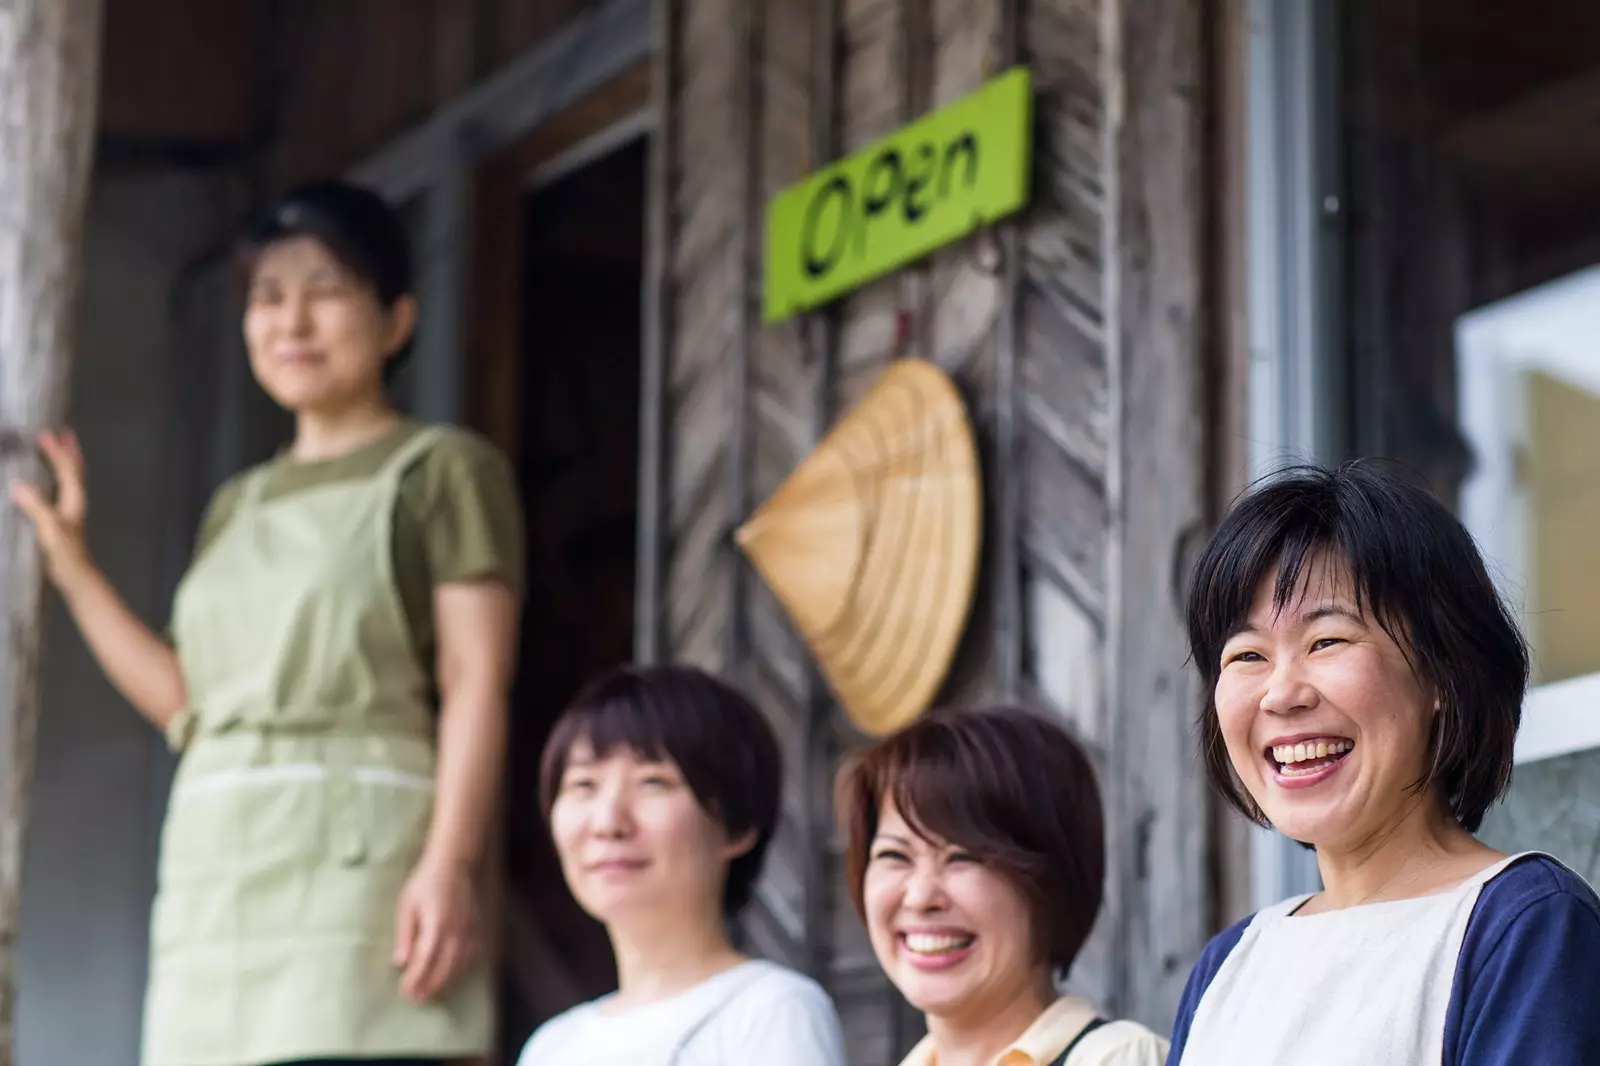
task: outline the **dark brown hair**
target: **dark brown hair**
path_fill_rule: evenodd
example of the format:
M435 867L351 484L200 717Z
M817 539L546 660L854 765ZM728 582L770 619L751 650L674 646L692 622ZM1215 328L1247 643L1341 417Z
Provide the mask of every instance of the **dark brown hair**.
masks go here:
M704 671L686 666L622 667L595 680L576 696L552 729L541 756L540 803L547 824L573 747L586 741L599 759L624 748L645 759L671 759L701 806L734 838L755 830L754 846L731 862L724 888L723 911L731 918L748 903L776 826L781 790L782 763L774 734L759 710L738 691Z
M849 892L858 914L865 918L863 891L872 840L877 833L880 810L886 797L919 837L960 847L1010 881L1028 902L1032 932L1043 960L1060 972L1068 970L1091 931L1102 903L1105 871L1104 826L1101 799L1092 764L1082 747L1061 727L1018 707L973 708L930 711L904 730L857 754L842 770L836 786L836 810L846 838L845 858Z
M1301 465L1269 478L1236 502L1197 558L1186 599L1190 651L1204 681L1207 699L1198 719L1205 764L1211 783L1231 804L1260 826L1270 823L1238 779L1224 743L1214 701L1223 646L1247 622L1262 580L1272 575L1274 608L1282 611L1298 596L1321 558L1342 566L1359 610L1379 624L1404 652L1418 680L1439 699L1427 772L1414 789L1437 788L1459 824L1476 832L1488 807L1502 796L1510 781L1515 739L1530 668L1527 646L1468 532L1443 504L1393 465L1360 459L1333 469Z

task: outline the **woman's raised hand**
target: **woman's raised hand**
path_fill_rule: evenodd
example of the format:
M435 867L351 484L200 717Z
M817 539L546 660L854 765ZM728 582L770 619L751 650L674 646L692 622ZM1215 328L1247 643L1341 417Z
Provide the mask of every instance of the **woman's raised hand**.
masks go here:
M89 568L89 556L84 532L87 507L83 456L76 434L69 430L59 433L44 431L39 434L38 442L53 472L59 490L53 503L39 487L16 479L10 485L11 498L34 526L50 578L59 587Z

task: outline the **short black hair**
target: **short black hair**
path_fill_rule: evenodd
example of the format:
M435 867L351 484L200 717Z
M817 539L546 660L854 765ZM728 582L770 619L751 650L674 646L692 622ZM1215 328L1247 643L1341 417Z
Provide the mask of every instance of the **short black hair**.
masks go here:
M414 264L409 236L400 215L375 191L347 180L329 179L302 184L283 195L243 234L235 251L239 285L247 290L262 254L273 245L303 236L315 240L359 281L369 286L384 309L391 309L403 297L414 294ZM409 341L384 364L385 381L392 379L413 347Z
M593 681L577 695L553 727L541 758L540 799L542 813L548 822L573 747L585 740L601 758L622 747L648 759L670 759L678 768L702 808L719 821L731 838L755 830L755 844L730 863L723 894L723 914L730 919L748 905L776 827L782 790L782 762L775 735L760 711L741 692L701 669L681 665L623 666Z
M1510 782L1515 741L1530 670L1527 642L1496 588L1470 534L1448 508L1397 464L1360 458L1334 468L1301 464L1268 477L1236 501L1198 556L1190 580L1186 608L1189 648L1206 685L1206 702L1199 719L1205 767L1213 786L1251 820L1264 826L1269 822L1235 775L1223 741L1214 700L1222 648L1249 616L1261 581L1274 573L1274 606L1283 610L1297 595L1322 556L1344 565L1358 607L1397 641L1417 677L1440 701L1426 774L1417 789L1437 788L1457 821L1470 832L1478 830L1486 810L1503 795Z
M1069 971L1095 923L1103 901L1105 870L1104 819L1100 791L1089 755L1065 729L1035 713L1015 706L931 710L902 730L855 755L839 772L834 807L844 836L847 887L858 915L865 919L864 886L872 841L878 830L880 808L887 797L917 835L962 847L1008 880L1027 902L1038 956L1060 974Z

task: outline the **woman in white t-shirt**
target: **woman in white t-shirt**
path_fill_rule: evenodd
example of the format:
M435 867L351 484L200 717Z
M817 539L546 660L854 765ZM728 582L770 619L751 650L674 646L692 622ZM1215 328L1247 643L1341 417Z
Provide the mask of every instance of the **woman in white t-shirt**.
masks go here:
M616 957L619 990L566 1011L540 1026L522 1051L518 1066L743 1066L845 1066L842 1030L831 1000L816 982L787 968L741 955L730 942L727 925L748 901L776 824L781 785L781 759L775 739L760 712L734 690L701 671L683 667L623 668L585 689L557 723L543 753L540 798L569 889L585 910L605 925Z

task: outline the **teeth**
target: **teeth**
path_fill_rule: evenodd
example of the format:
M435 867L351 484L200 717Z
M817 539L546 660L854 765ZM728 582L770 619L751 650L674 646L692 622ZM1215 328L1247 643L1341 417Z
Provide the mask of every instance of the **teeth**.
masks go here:
M1289 765L1310 760L1319 760L1349 752L1353 747L1353 741L1342 740L1320 740L1312 742L1277 746L1272 749L1273 758L1280 764Z
M907 934L905 940L907 947L916 954L933 955L949 953L967 947L973 938L922 934Z

